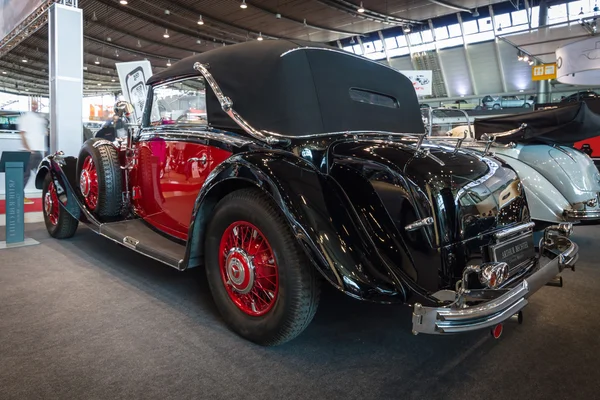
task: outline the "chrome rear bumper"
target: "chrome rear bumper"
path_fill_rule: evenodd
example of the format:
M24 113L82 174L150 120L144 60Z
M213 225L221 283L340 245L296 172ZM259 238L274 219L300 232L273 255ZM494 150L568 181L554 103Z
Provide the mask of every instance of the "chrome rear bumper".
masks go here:
M563 234L559 234L542 247L548 249L549 245L557 246L560 241L561 253L551 260L542 256L538 260L537 269L521 282L511 289L486 290L470 290L461 295L469 301L473 299L489 299L474 306L425 307L418 303L414 305L412 321L413 325L413 333L444 334L458 333L492 327L508 319L527 305L527 298L538 290L566 268L573 268L578 258L578 246ZM547 228L546 232L558 228L554 227ZM496 298L491 298L490 294L496 294ZM455 303L460 305L460 300Z
M583 211L571 210L565 210L564 215L567 221L575 222L580 221L596 220L600 220L600 210L587 210Z

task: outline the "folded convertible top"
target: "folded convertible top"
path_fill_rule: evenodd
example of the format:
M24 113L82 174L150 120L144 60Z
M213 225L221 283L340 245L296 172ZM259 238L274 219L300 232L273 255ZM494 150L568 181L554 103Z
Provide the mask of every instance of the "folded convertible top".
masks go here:
M480 139L485 134L495 134L505 132L518 128L523 124L527 124L526 128L512 134L499 136L496 140L501 143L517 142L524 143L548 143L571 146L576 142L600 135L600 115L593 112L584 101L559 107L558 108L496 118L476 119L474 123L476 139Z

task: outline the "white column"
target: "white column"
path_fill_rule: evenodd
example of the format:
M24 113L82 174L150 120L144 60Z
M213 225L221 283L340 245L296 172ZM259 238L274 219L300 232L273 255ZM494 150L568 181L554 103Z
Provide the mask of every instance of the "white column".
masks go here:
M50 133L50 152L63 151L65 155L78 156L82 143L83 58L83 15L82 10L73 6L54 4L49 11L49 27L48 31L49 53Z

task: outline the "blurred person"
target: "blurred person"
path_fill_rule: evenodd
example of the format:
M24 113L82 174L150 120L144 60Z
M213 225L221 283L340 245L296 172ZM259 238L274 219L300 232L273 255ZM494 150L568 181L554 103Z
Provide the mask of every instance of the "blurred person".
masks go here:
M46 137L47 127L46 120L36 112L26 112L17 119L17 125L21 138L23 150L31 152L28 164L25 169L23 185L26 186L30 177L32 170L37 169L45 154L46 150ZM32 204L33 200L24 197L24 204Z

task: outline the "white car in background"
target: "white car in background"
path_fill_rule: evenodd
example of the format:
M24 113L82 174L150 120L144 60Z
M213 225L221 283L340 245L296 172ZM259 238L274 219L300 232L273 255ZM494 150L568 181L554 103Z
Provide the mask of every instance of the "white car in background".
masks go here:
M526 194L531 218L535 221L546 223L594 221L600 224L600 207L599 203L600 183L600 173L589 156L571 146L576 141L597 135L600 127L600 116L590 111L583 102L569 106L513 116L475 120L474 126L468 122L446 131L446 135L462 140L462 147L498 157L512 167L518 174ZM433 124L436 110L432 110L431 114L434 118L429 118L429 132L435 131ZM442 110L447 117L448 110Z

